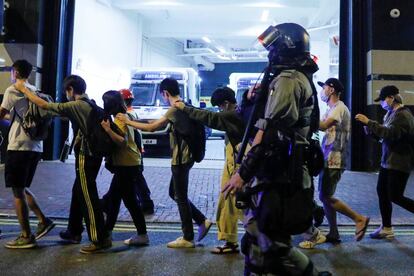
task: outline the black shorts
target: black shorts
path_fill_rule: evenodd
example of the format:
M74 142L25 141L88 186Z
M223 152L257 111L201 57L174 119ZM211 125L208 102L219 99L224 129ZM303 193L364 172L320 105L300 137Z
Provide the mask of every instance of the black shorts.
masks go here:
M41 153L32 151L7 151L5 166L5 179L6 187L10 187L21 188L30 187L32 181L39 161L41 158Z

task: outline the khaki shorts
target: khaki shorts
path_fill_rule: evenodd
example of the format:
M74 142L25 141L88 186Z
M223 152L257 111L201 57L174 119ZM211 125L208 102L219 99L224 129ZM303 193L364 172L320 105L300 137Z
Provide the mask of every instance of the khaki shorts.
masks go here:
M319 185L318 189L321 195L326 196L333 196L335 193L337 185L344 171L343 169L336 169L324 168L320 174L319 177Z

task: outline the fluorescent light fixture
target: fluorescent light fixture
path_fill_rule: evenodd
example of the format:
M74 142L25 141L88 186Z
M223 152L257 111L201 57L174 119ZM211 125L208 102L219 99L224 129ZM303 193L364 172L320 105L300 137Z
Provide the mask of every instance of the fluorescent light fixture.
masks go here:
M284 5L271 2L256 2L258 3L253 3L245 4L241 5L244 7L248 7L263 8L282 8L287 7Z
M0 57L0 62L3 63L5 63L5 59L1 58Z
M226 52L226 51L223 47L219 46L217 47L216 47L219 51L220 53L225 54Z
M268 20L269 14L269 10L265 9L267 10L263 10L261 17L261 21L263 22L266 22Z
M207 43L211 43L211 41L207 36L203 36L202 39Z
M147 6L182 6L185 4L181 3L172 1L148 1L150 2L145 2L140 5Z

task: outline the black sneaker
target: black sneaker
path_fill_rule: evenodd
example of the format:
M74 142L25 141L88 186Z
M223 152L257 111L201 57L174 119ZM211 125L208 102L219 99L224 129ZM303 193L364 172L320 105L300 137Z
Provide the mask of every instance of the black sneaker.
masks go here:
M55 226L54 222L51 219L47 218L46 217L46 221L44 224L40 222L39 221L37 229L36 233L35 238L37 240L41 238L51 231Z
M81 242L82 238L82 236L80 235L74 235L68 230L64 230L59 233L60 238L66 242L74 244L79 244Z
M14 240L10 241L5 244L5 247L11 249L27 249L36 247L37 245L34 235L31 234L29 237L24 237L23 234L21 234Z
M82 246L80 250L80 253L87 254L93 254L100 253L111 247L112 247L112 242L110 238L107 238L101 242L97 243L91 243L88 245Z

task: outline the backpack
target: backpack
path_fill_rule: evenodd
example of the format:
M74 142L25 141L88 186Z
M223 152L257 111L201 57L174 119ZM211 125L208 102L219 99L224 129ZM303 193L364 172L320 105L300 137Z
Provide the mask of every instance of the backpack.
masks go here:
M40 141L46 139L48 135L49 128L53 120L53 113L41 108L32 102L28 101L28 109L23 115L19 115L16 109L14 114L19 118L21 125L26 134L33 140ZM50 103L54 102L52 96L36 91L34 93L39 97L46 101ZM13 118L14 121L14 115Z
M85 133L84 131L89 148L94 156L101 157L110 157L118 145L115 143L101 125L102 120L109 120L111 125L111 129L115 132L119 134L121 133L117 126L113 123L111 117L100 107L92 100L82 98L80 99L88 103L92 108L90 113L87 119L86 124L87 129Z
M189 147L193 160L198 163L204 159L206 147L206 140L205 129L204 125L197 121L189 118L190 124L189 129L192 129L189 135L180 134L178 130L175 130L175 134L180 145L179 138L182 137ZM186 103L186 107L187 106L194 108L192 105ZM181 156L179 153L180 162L181 164Z

